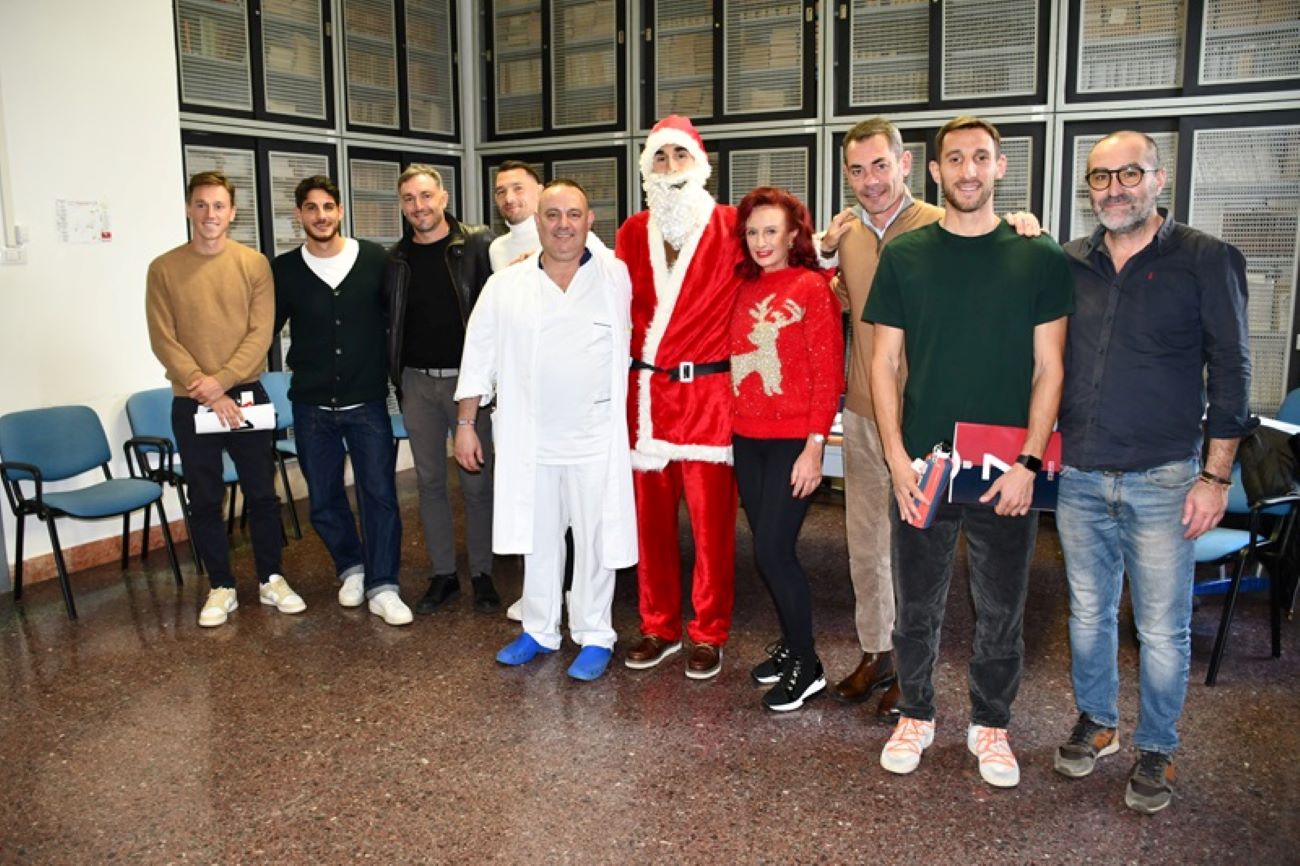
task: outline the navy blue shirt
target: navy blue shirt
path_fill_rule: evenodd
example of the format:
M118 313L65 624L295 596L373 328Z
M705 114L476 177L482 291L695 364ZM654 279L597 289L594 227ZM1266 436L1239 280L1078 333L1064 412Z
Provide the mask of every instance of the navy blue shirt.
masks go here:
M1075 312L1069 323L1064 388L1059 420L1065 464L1088 470L1140 471L1200 454L1203 415L1209 438L1231 439L1247 435L1255 426L1249 410L1250 376L1245 259L1236 247L1171 219L1162 211L1165 220L1149 245L1129 259L1118 275L1104 242L1104 227L1099 226L1090 238L1073 240L1064 247L1075 278Z

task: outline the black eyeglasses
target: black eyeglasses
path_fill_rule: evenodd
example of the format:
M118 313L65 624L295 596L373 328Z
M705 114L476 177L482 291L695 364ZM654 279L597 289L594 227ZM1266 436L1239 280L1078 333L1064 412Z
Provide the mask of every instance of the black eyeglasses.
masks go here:
M1104 191L1110 186L1112 177L1117 178L1121 186L1128 188L1136 187L1142 180L1147 173L1155 173L1160 169L1150 169L1135 165L1127 165L1116 169L1095 168L1088 171L1086 178L1088 184L1094 191Z

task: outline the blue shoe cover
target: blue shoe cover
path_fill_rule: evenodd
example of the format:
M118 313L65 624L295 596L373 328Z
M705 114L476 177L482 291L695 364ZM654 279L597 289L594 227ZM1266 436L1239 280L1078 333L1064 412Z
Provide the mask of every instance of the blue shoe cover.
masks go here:
M568 669L567 673L572 678L585 681L591 681L597 679L605 673L612 656L612 649L596 646L584 646L574 661Z
M527 633L522 633L519 637L503 648L496 654L496 661L506 665L517 666L527 663L540 654L547 654L554 651L542 646Z

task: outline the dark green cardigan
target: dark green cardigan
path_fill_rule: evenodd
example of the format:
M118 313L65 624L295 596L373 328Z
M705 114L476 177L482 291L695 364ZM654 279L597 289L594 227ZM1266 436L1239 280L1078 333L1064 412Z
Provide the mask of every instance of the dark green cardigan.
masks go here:
M321 406L346 406L387 398L388 386L386 359L387 310L382 294L386 255L383 246L359 239L359 253L353 268L334 291L305 264L300 247L277 257L272 264L276 301L276 334L288 320L291 328L291 344L286 362L293 372L290 396L292 401Z

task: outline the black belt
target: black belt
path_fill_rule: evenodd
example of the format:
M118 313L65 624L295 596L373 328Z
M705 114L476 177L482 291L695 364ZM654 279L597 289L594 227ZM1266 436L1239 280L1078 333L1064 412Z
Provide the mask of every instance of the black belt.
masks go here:
M689 361L683 362L671 368L660 368L637 359L633 359L631 363L631 370L648 370L668 375L674 381L691 382L698 376L730 372L730 359L719 361L699 364Z

